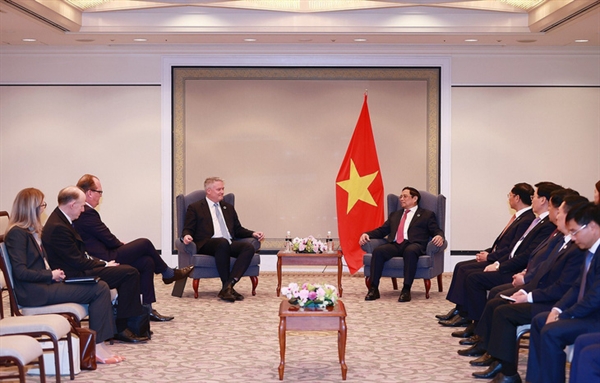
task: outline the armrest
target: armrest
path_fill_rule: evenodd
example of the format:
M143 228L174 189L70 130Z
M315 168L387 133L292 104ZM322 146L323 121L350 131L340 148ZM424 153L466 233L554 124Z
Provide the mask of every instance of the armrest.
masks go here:
M367 253L372 253L375 248L388 242L384 239L372 239L368 242L361 246L362 250L366 252Z
M427 255L432 256L440 252L445 250L447 248L448 244L446 240L445 239L443 245L440 247L434 245L431 240L427 245L426 252Z
M196 253L197 249L196 248L196 243L192 242L186 246L180 239L175 239L175 246L177 250L178 254L178 267L185 267L192 264L192 256Z

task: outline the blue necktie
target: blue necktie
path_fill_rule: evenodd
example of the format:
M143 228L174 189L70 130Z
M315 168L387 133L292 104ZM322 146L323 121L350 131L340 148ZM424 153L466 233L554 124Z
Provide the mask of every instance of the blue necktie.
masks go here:
M588 251L588 253L586 257L584 273L583 272L582 280L580 286L580 290L578 296L578 302L582 300L584 295L586 284L587 275L591 264L592 259L594 255L595 254L590 251Z
M222 236L227 239L229 243L231 243L231 239L226 225L220 209L219 204L215 203L214 202L215 211L217 218L221 231Z

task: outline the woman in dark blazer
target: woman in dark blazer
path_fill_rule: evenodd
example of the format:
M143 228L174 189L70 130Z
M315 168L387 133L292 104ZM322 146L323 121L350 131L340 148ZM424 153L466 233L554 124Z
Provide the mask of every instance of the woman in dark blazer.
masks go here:
M72 302L89 305L90 328L96 331L96 358L99 363L117 363L125 359L112 353L103 342L113 337L115 331L109 286L103 281L93 284L67 284L63 282L66 277L61 269L50 270L40 239L42 228L40 217L47 205L44 201L44 195L40 190L33 188L27 188L18 193L13 205L9 222L5 236L5 242L12 269L15 293L21 306L32 307Z

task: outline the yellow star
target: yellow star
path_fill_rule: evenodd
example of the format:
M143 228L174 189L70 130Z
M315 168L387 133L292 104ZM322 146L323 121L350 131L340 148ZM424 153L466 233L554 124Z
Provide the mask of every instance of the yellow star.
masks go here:
M350 178L344 181L336 182L343 189L348 192L348 196L347 215L357 202L359 200L374 206L378 206L368 189L371 184L377 175L378 171L361 177L358 172L352 159L351 158L350 174Z

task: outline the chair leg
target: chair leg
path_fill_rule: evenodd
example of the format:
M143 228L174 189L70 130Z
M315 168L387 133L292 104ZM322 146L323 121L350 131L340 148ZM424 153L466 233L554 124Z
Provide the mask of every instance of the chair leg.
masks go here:
M368 290L369 288L370 290L371 285L370 281L370 277L369 276L365 276L365 284Z
M199 295L198 291L199 285L199 279L194 279L193 282L194 298L197 299Z
M40 383L45 383L46 381L45 367L44 363L43 352L38 359L38 363L40 372Z
M394 290L398 290L398 287L397 278L390 278L392 279L393 289Z
M430 298L430 294L429 294L431 286L431 280L429 279L424 279L425 290L426 294L426 299L428 299Z
M443 281L442 274L439 274L437 277L438 290L439 292L443 292L443 286L442 279Z
M255 296L256 294L256 288L258 284L258 277L256 276L252 276L248 277L250 278L252 285L252 296Z

